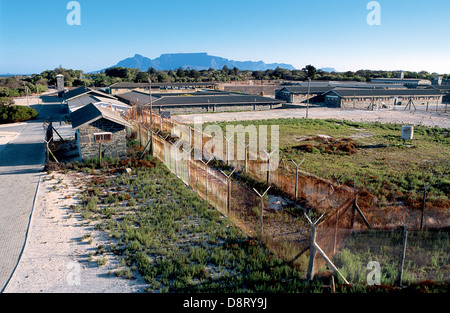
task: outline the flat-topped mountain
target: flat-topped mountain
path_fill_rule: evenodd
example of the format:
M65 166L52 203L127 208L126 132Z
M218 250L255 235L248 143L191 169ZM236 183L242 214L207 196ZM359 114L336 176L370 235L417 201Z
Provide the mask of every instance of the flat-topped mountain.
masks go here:
M205 53L175 53L171 54L162 54L160 57L153 59L148 58L138 54L130 58L122 60L112 67L138 68L143 71L147 71L151 67L157 70L175 70L179 68L187 69L185 68L200 70L212 68L216 70L221 69L225 66L231 69L235 67L241 70L262 71L269 69L274 69L278 67L293 70L295 69L291 64L275 63L267 64L262 61L236 61L216 56L212 56Z

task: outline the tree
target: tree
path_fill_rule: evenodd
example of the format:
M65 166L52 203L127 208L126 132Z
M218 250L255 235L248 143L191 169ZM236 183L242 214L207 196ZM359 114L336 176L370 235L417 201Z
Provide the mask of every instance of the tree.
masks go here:
M186 74L184 70L180 67L180 68L177 69L176 74L177 77L182 78L186 76Z
M317 71L315 67L311 65L307 65L302 70L306 75L307 78L314 79Z
M143 83L148 82L149 74L150 73L144 72L138 72L136 75L134 82L139 83Z
M14 100L8 97L0 96L0 106L11 106L15 104Z
M252 77L253 77L258 80L262 80L264 77L264 72L262 71L253 71L252 73Z

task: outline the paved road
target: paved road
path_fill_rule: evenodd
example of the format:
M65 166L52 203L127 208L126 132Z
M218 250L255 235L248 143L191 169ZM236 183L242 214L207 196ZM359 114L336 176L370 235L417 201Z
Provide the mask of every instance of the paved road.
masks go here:
M32 211L34 199L45 161L44 130L42 125L46 118L52 116L54 121L59 121L63 113L60 103L48 102L34 107L40 112L37 120L11 125L0 125L0 132L19 133L10 142L0 148L0 292L4 289L19 260L24 244ZM55 101L48 97L46 101Z

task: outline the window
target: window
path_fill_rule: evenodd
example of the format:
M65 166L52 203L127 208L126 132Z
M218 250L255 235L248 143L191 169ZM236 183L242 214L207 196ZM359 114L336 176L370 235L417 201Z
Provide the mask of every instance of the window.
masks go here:
M112 141L112 133L104 132L106 133L94 133L94 136L95 142L107 142Z

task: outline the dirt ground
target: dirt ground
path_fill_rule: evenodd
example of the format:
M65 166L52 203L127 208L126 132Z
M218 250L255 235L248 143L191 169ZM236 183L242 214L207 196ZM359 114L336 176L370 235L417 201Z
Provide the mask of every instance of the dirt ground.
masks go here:
M25 247L20 262L6 288L4 293L127 293L144 292L145 282L139 277L132 280L117 277L114 273L121 265L116 257L107 253L100 256L94 254L101 244L109 239L99 231L95 231L91 225L85 225L79 216L70 210L70 205L75 205L79 200L76 195L80 191L79 178L71 172L67 174L58 173L42 174L36 205L33 212L29 231ZM439 126L445 128L450 128L450 121L449 114L432 112L414 111L399 111L383 110L377 111L343 110L324 108L310 108L308 117L324 119L330 118L357 121L392 123L400 123L416 125ZM195 117L202 116L202 122L248 120L282 118L300 118L305 117L305 109L279 109L281 110L264 111L185 115L174 116L176 120L192 123ZM1 137L3 144L9 141L14 134L3 133ZM106 265L99 265L95 262L100 258L107 258ZM83 239L86 234L90 234L91 241Z
M18 266L4 291L6 293L136 293L143 292L146 285L142 278L128 279L117 277L114 273L121 265L114 254L106 252L100 255L95 253L103 242L111 240L100 231L95 231L91 225L86 225L78 214L73 213L70 206L78 203L77 194L82 186L77 175L83 174L70 173L66 174L53 172L54 173L42 175L36 205L33 212L29 231L25 247ZM106 258L106 265L98 265L97 261ZM86 238L86 234L91 236Z
M370 122L395 123L411 125L438 126L442 128L450 128L450 109L447 113L439 112L427 112L423 110L412 111L401 109L394 110L389 109L369 111L365 110L342 109L319 107L313 107L308 110L308 118L317 119L329 119L348 120L360 122ZM201 118L202 123L212 122L255 120L271 119L282 118L304 118L306 115L306 108L294 109L276 109L268 111L232 112L214 113L175 115L174 119L181 122L194 123L194 118Z

